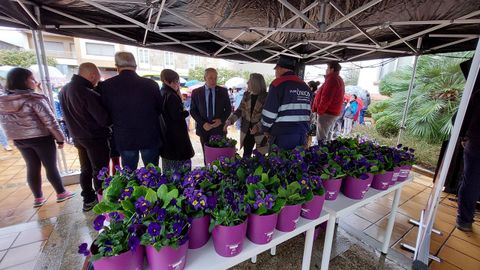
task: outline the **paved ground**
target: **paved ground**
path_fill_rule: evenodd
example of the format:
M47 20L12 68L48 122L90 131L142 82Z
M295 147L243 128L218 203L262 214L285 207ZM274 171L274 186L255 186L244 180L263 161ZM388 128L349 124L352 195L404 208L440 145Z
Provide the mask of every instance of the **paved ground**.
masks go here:
M81 269L85 259L76 253L78 244L85 241L90 243L95 234L90 225L95 214L81 212L81 196L63 203L55 203L53 191L48 182L44 183L44 194L49 197L47 204L37 210L32 208L33 199L25 181L25 165L18 151L8 152L0 151L0 240L0 269ZM425 205L431 190L432 179L415 174L415 181L404 188L402 193L399 212L390 244L391 250L387 257L380 255L378 251L383 234L393 194L388 195L360 209L356 213L341 219L335 238L330 269L409 269L411 254L399 248L401 242L414 245L417 229L407 222L409 218L419 218L420 211ZM431 249L432 253L442 258L444 262L431 264L430 269L480 269L480 223L476 221L473 233L464 233L454 228L456 208L456 203L449 200L451 196L443 193L435 227L443 232L442 236L433 235ZM233 269L299 269L302 258L304 237L300 235L278 247L277 256L271 256L267 253L261 254L256 265L246 262ZM314 243L312 269L319 269L323 246L323 234ZM75 149L68 145L65 150L69 169L78 169L79 165ZM193 159L194 166L203 163L198 138L192 134L192 139L198 154ZM231 130L231 136L238 139L238 132ZM67 187L71 190L79 191L78 185Z

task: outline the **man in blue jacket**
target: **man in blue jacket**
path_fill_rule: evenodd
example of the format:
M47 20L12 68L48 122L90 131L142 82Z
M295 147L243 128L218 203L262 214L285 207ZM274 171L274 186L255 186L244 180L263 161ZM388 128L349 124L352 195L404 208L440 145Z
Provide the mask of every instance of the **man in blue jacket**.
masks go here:
M275 73L276 79L271 83L265 105L262 114L262 126L266 136L269 138L270 145L277 145L280 149L289 150L301 145L305 145L309 125L311 110L311 96L310 89L306 83L293 72L296 60L289 57L281 56L278 61L275 67Z

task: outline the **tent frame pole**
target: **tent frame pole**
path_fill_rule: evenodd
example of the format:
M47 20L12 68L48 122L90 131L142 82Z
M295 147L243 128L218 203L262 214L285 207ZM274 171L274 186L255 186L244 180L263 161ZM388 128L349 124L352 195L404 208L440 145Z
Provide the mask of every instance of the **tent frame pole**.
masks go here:
M479 39L470 69L459 106L447 148L439 169L439 173L436 180L425 209L422 212L422 218L419 225L425 229L417 236L416 251L414 257L414 269L426 269L429 261L428 254L429 256L430 238L442 190L447 177L448 172L459 136L473 90L476 80L479 75L480 65L480 39Z
M397 139L397 145L400 144L401 139L403 134L403 132L406 128L405 125L408 112L410 105L410 101L414 86L417 68L418 59L419 55L417 53L414 58L413 69L408 91L407 96L407 97L402 115L402 120L401 118L399 133ZM419 38L417 44L417 50L420 51L421 46L422 42L422 38Z

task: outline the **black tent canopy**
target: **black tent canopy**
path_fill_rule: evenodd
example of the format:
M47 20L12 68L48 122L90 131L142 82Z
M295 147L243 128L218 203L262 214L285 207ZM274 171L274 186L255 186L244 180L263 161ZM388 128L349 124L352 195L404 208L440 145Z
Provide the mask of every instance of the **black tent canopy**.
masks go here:
M300 59L307 64L323 63L330 60L353 61L404 56L422 53L438 53L456 51L473 50L480 33L480 0L319 0L315 1L299 0L107 0L2 0L0 6L0 25L21 28L42 30L53 33L139 46L170 51L229 59L260 62L274 62L279 55L288 55ZM421 48L417 49L416 38L422 38Z

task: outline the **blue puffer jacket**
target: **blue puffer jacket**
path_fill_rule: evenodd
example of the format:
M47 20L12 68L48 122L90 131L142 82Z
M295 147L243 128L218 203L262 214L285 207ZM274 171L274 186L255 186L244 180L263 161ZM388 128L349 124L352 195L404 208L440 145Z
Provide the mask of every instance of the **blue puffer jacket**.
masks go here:
M296 75L292 72L287 72L272 82L270 86L266 102L262 114L262 126L264 131L269 133L274 136L278 135L293 134L304 134L308 133L311 110L311 94L308 85Z
M355 101L350 101L350 102L349 106L346 107L344 117L347 118L353 119L358 109L358 105L357 101L353 100Z

